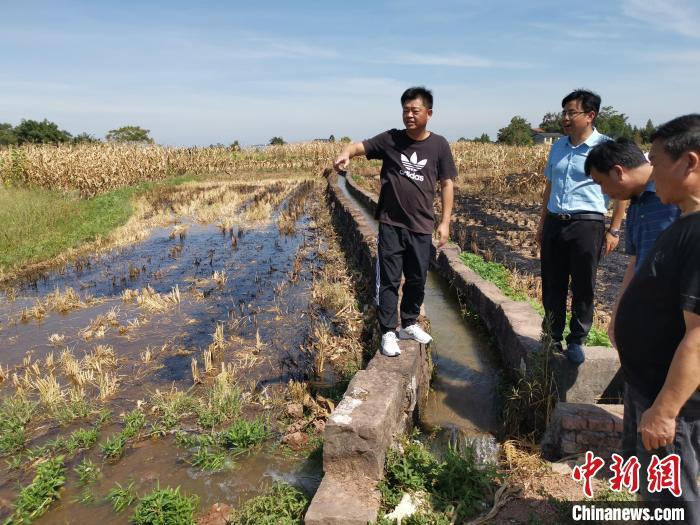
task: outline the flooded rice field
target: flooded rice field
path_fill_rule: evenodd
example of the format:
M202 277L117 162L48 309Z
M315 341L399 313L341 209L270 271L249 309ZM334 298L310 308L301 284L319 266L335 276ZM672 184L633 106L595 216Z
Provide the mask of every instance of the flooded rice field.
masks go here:
M359 314L333 241L320 182L292 177L254 181L202 181L156 190L139 203L138 219L124 227L126 240L113 249L7 283L0 291L0 480L0 518L16 522L38 518L37 523L129 523L135 505L151 492L167 487L180 487L180 493L198 496L200 512L219 502L235 506L277 481L286 481L310 495L321 480L321 465L316 453L325 419L334 404L317 385L331 390L336 379L356 367L361 355L356 324Z

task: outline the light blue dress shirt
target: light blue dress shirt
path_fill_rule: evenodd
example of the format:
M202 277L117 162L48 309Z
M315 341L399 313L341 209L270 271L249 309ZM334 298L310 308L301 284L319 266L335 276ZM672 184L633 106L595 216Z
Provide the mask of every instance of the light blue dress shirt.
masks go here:
M545 176L551 183L551 192L547 207L551 213L562 214L568 214L586 212L606 213L608 205L609 198L601 192L601 187L585 174L584 167L585 161L590 150L595 146L610 139L594 129L592 134L582 143L577 146L572 146L568 136L559 139L552 147L545 171Z

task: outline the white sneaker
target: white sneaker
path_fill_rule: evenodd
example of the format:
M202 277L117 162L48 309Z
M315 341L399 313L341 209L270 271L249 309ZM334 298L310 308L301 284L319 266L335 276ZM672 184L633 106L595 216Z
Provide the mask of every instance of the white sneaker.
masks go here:
M427 333L417 324L414 324L402 329L399 332L399 339L412 339L422 344L427 344L432 341L432 337Z
M381 342L381 353L386 356L392 357L397 356L401 354L400 348L398 344L398 339L395 331L390 331L383 334Z

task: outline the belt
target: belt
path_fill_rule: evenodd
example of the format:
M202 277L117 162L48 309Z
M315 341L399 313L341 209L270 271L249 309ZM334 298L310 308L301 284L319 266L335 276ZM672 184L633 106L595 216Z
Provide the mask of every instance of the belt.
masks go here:
M604 222L604 215L599 213L588 213L586 212L569 214L567 213L563 214L559 214L548 212L548 216L554 219L562 221L581 220L590 220Z

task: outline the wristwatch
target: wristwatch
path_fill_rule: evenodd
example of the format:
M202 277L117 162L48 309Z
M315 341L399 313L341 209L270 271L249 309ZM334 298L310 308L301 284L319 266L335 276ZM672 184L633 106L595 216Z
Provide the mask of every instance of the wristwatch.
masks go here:
M613 236L617 238L619 238L620 234L620 229L618 229L610 227L610 228L607 229L608 234L609 233Z

